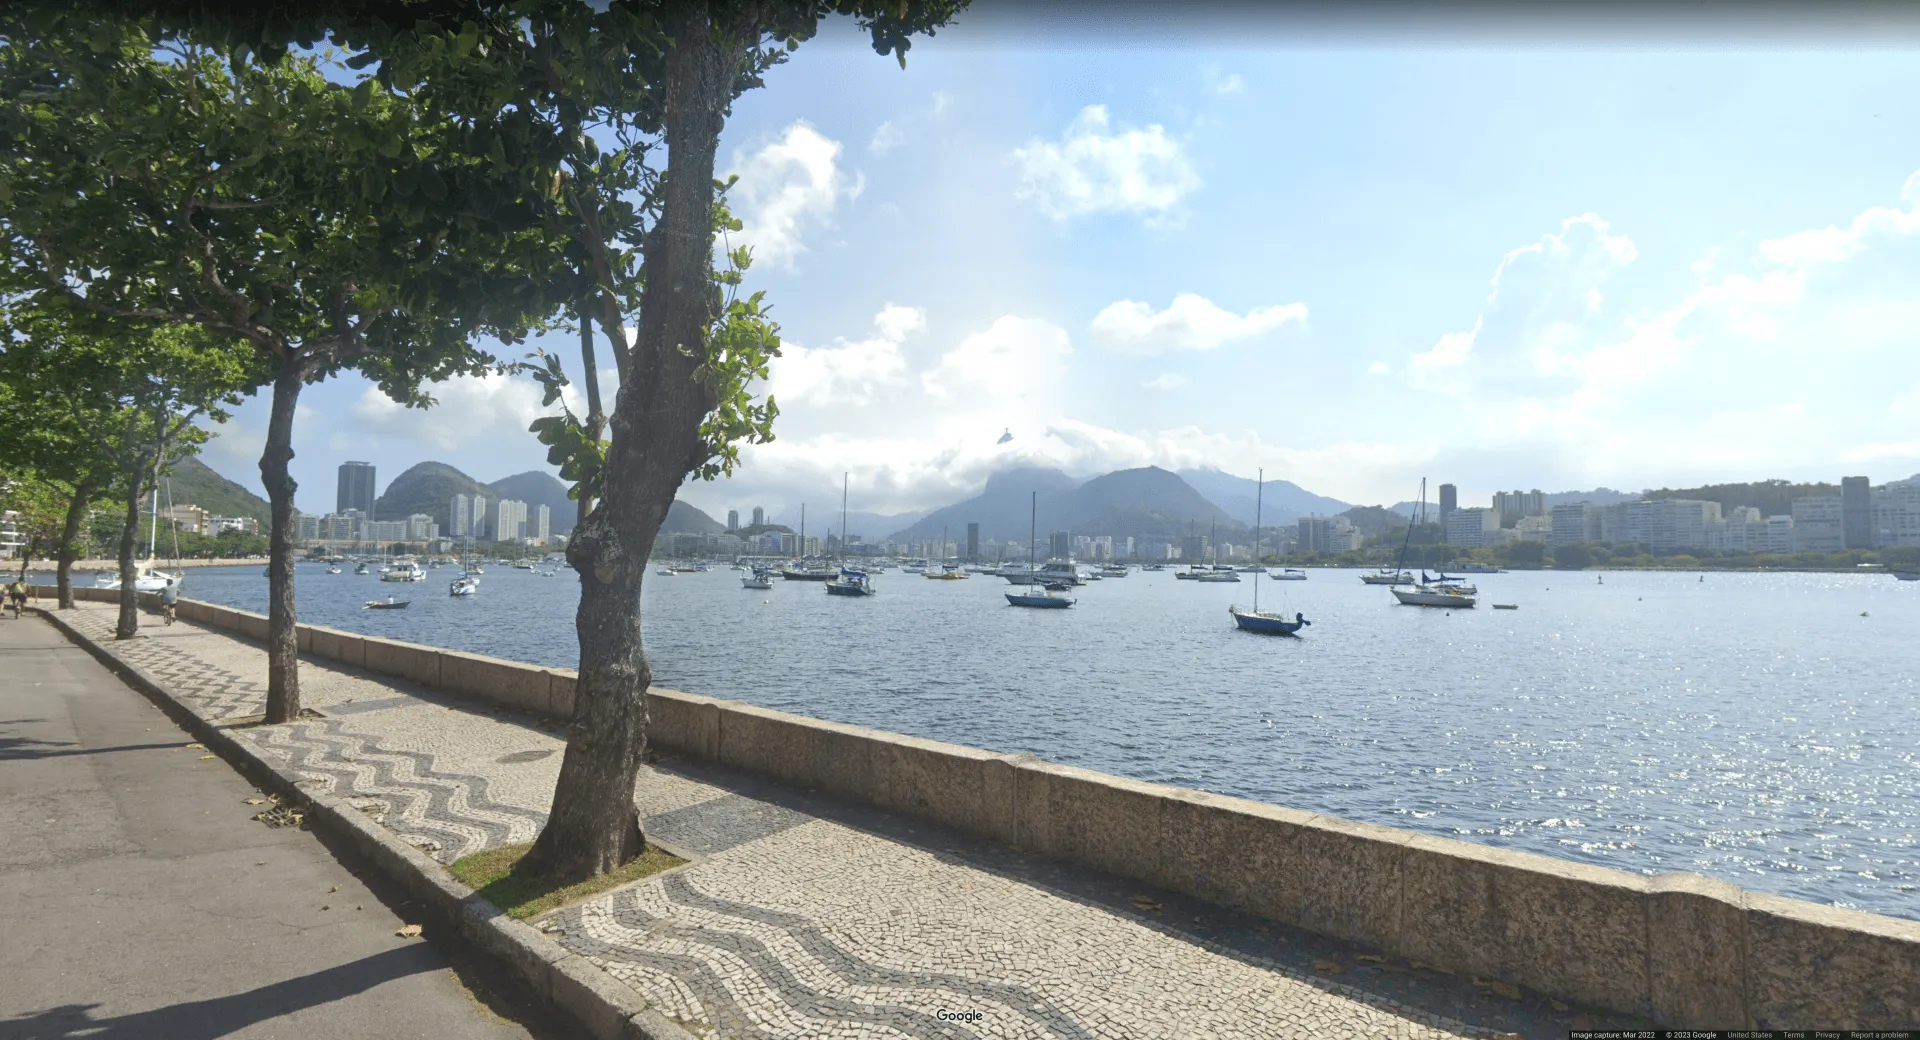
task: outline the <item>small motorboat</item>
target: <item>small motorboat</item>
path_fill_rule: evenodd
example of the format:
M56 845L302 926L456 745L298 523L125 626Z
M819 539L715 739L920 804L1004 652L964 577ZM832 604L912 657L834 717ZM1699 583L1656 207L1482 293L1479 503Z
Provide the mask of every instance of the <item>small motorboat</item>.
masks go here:
M1497 604L1492 604L1492 609L1499 610L1518 610L1518 604Z
M1477 603L1473 595L1450 586L1432 585L1415 585L1408 588L1396 586L1389 589L1399 602L1404 605L1451 608L1471 608Z
M924 577L931 580L953 581L966 579L970 576L957 565L947 565L938 571L929 569L923 572Z
M1274 580L1297 581L1304 581L1309 579L1305 570L1297 568L1286 568L1276 572L1269 572L1269 577Z
M656 569L656 575L663 576L673 576L676 572L670 568L663 567Z
M343 573L342 568L336 565L329 565L326 569L326 573L330 575L337 575Z
M1069 592L1074 586L1065 582L1048 582L1043 584L1044 590L1048 592Z
M1192 580L1204 583L1225 583L1229 582L1236 583L1241 580L1239 574L1230 569L1227 570L1216 570L1197 573Z
M756 590L770 590L773 586L771 573L755 572L748 577L741 579L743 589Z
M1239 630L1276 635L1295 635L1302 628L1312 624L1297 612L1291 620L1281 614L1257 611L1242 611L1236 606L1229 606L1229 612Z
M366 575L370 573L370 568L368 562L362 561L356 566L354 573L357 575Z
M825 583L826 592L831 595L863 597L875 595L876 591L872 586L869 576L863 572L842 568L837 578Z
M1125 566L1110 565L1108 566L1102 566L1097 572L1101 577L1108 578L1123 578L1127 576L1129 572L1129 568Z
M474 596L477 592L479 583L477 579L466 577L452 579L449 585L449 595L456 597Z
M1053 586L1046 586L1047 590L1040 593L1028 593L1008 592L1004 593L1009 604L1018 607L1062 609L1072 607L1077 600L1064 596L1056 595L1056 591L1063 591L1065 587L1057 589Z
M366 609L404 609L408 606L410 601L398 600L391 597L384 601L375 600L365 603Z

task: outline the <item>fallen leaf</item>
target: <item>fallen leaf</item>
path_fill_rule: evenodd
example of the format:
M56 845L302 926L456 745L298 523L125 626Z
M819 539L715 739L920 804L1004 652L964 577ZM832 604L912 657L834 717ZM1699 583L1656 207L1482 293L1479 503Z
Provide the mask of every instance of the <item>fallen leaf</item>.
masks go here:
M422 930L422 926L415 924L411 924L403 926L396 931L396 936L409 938L421 936Z
M323 905L320 909L324 911L330 910L330 905Z
M244 799L244 804L253 805L265 804L266 800L261 798L253 797L255 798L250 798Z
M1493 992L1509 999L1518 1000L1522 998L1522 993L1518 987L1510 983L1502 981L1494 981L1491 985Z
M1568 1005L1556 999L1549 998L1549 1004L1552 1009L1557 1012L1566 1012L1570 1009Z
M204 749L204 745L200 743L190 743L184 746L187 749Z
M1362 962L1381 964L1386 963L1386 958L1378 955L1359 955L1356 959Z
M206 754L208 755L199 756L199 760L205 761L206 760L214 759L216 756L212 754Z
M334 885L329 889L329 893L336 893L340 890L338 885Z
M1314 964L1314 969L1327 974L1338 974L1342 973L1347 969L1335 962L1327 960L1317 960Z

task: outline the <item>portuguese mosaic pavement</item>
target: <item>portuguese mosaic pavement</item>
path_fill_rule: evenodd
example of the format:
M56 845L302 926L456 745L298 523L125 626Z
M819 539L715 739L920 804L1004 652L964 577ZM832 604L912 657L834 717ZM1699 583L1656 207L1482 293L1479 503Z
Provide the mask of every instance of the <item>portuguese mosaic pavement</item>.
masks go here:
M560 911L537 924L563 945L590 958L699 1036L757 1038L1175 1038L1492 1036L1496 1033L1215 943L1142 914L1129 914L1003 865L969 839L941 836L933 847L826 812L814 813L669 763L647 768L635 792L649 836L692 855L692 864ZM559 765L562 736L527 719L459 707L428 691L308 661L303 667L303 694L319 717L239 732L445 863L499 844L531 840L542 823ZM146 626L135 641L112 642L112 610L85 604L65 617L209 720L238 720L264 712L265 664L258 647L194 625Z

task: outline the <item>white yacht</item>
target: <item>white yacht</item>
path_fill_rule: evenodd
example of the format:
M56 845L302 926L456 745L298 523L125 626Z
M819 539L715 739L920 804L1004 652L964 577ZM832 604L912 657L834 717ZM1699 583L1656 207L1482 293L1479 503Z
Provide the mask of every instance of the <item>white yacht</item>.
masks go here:
M1011 567L1003 568L997 573L1012 585L1084 585L1087 579L1070 560L1050 560L1036 570Z
M406 582L425 581L429 574L413 559L401 559L381 568L380 579L386 582Z
M136 571L135 588L136 592L159 592L170 586L179 584L183 578L183 574L175 574L155 569L150 561ZM107 573L99 576L96 580L96 587L111 589L118 589L122 586L119 576L115 573Z

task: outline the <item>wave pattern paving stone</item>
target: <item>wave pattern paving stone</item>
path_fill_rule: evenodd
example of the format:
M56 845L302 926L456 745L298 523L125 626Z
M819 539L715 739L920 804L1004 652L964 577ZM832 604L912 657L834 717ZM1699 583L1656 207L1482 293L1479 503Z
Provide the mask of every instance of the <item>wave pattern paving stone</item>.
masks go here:
M1397 1007L1354 987L1315 978L961 860L648 766L634 792L648 831L699 856L693 865L591 899L548 918L543 927L567 949L590 959L703 1036L754 1038L1082 1040L1086 1038L1428 1038L1488 1036L1491 1031ZM366 711L234 731L445 861L504 843L530 840L542 825L559 768L561 740L518 719L450 708L413 697L414 688L308 662L301 673L333 703L367 704ZM236 670L253 670L258 648L203 630L114 643L111 610L72 611L74 625L153 677L208 719L231 719L263 711L264 690Z

